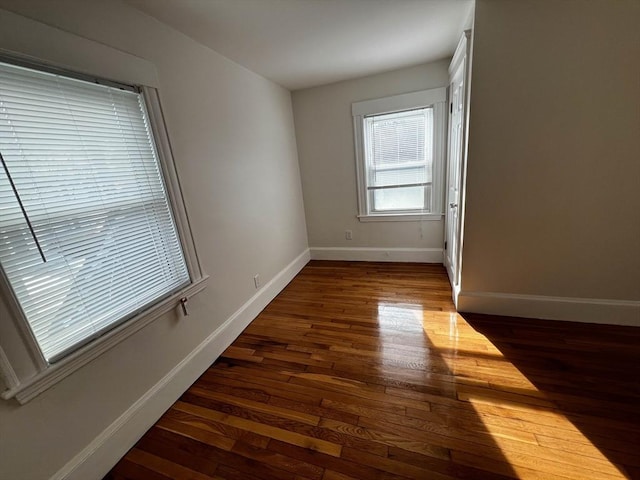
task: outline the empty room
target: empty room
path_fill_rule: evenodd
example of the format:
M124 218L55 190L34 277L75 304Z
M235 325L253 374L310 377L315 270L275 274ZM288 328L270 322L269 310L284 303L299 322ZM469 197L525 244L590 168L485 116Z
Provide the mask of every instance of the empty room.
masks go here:
M636 0L0 0L0 480L173 480L640 479L640 2Z

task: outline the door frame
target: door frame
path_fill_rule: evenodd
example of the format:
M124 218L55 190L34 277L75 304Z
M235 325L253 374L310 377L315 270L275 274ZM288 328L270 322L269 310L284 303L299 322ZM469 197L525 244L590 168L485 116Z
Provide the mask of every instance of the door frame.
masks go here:
M456 308L460 287L464 230L464 218L466 194L466 179L468 144L469 111L470 101L471 65L471 45L472 41L471 30L465 30L459 42L449 67L449 105L451 105L451 88L453 77L460 65L464 64L463 76L464 78L462 123L460 164L459 168L460 174L458 189L457 244L455 271L447 260L448 256L445 248L443 259L452 288L452 295ZM449 196L449 183L451 151L451 114L448 120L447 161L446 196L445 209L449 208L450 201ZM446 246L448 227L448 209L445 213L444 241Z

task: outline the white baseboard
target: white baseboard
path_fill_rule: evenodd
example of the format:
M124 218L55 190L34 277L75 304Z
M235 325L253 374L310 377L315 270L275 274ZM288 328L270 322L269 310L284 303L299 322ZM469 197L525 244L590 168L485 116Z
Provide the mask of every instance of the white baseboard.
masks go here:
M91 479L100 480L135 443L238 336L246 327L310 260L310 250L306 250L282 270L166 375L130 407L115 421L52 477L51 480L84 480Z
M466 291L462 290L458 295L457 308L459 312L481 313L498 315L593 323L617 325L640 326L640 302L605 299L597 299L507 294L499 293Z
M438 263L443 263L443 249L439 248L380 248L358 247L310 247L311 259L316 260L366 261L399 262Z

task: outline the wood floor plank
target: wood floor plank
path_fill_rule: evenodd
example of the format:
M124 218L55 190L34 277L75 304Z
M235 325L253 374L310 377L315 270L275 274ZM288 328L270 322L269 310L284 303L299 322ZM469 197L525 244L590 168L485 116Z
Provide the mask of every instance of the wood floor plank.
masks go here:
M177 463L141 450L134 449L127 454L127 459L160 474L164 475L169 478L184 478L190 480L211 480L211 476L191 469Z
M322 478L322 480L357 480L356 478L349 476L330 470L325 470L325 472Z
M269 449L291 457L300 459L306 462L316 465L359 479L399 480L407 477L383 471L363 462L347 460L313 452L296 446L275 440L272 440L269 444Z
M108 474L107 480L352 480L461 479L502 480L510 478L535 479L605 479L640 478L640 329L635 328L456 313L445 269L441 265L312 261L300 272L186 393L173 405Z
M391 447L395 446L410 451L437 458L450 459L449 449L432 445L422 440L409 439L405 436L387 432L378 431L374 429L370 429L360 426L347 424L333 420L327 419L323 419L320 425L326 428L360 438ZM375 448L363 449L371 453L375 453ZM386 452L384 456L388 456L388 448Z
M346 412L341 411L337 409L327 408L323 406L319 406L311 405L279 397L271 397L269 403L292 411L307 412L318 416L322 418L332 419L352 424L356 424L358 419L356 415Z
M234 439L193 426L190 425L186 422L175 420L168 416L164 416L155 424L158 428L179 434L186 437L200 441L212 446L215 446L224 450L231 450L235 442Z
M320 480L323 475L324 469L320 467L274 452L264 448L260 448L238 442L234 447L233 452L237 453L247 458L250 458L264 464L270 465L295 474L302 477L313 480Z
M240 429L218 422L193 415L172 408L165 413L162 419L155 425L160 425L160 421L164 419L173 419L187 426L200 429L209 432L220 435L232 440L240 440L246 443L264 448L268 445L269 438L258 434ZM189 430L185 429L185 432Z
M289 443L337 457L340 456L341 446L337 444L284 429L255 421L247 420L243 418L184 402L179 401L172 408L194 415L213 420L238 428L248 431L257 433L267 437L281 440Z
M317 425L320 421L320 416L314 415L276 406L272 404L254 401L217 392L207 389L194 389L190 390L196 395L220 402L220 404L230 404L242 408L257 412L276 416L287 419L301 422L310 425Z
M112 472L112 476L107 479L110 480L129 480L139 478L144 478L150 480L172 480L171 477L164 475L149 468L143 465L139 465L128 458L124 458L119 465L118 472Z

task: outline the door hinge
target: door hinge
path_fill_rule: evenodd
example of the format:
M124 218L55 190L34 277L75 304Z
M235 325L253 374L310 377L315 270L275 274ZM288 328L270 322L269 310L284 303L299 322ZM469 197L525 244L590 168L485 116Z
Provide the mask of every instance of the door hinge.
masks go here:
M454 112L453 111L453 103L450 103L450 113Z
M445 240L444 244L444 248L446 251L447 247L447 243Z

